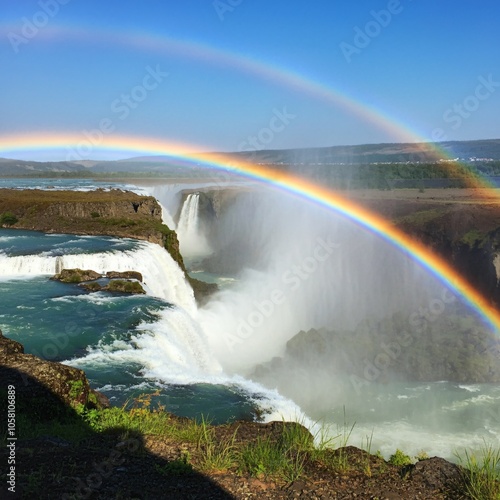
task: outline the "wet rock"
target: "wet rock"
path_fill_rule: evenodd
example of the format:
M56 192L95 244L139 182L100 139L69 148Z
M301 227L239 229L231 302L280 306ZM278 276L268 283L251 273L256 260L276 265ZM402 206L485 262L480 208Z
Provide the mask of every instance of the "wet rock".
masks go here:
M103 288L99 283L95 282L90 282L92 283L83 283L79 285L81 287L85 289L86 291L91 292L98 292L102 290Z
M111 280L108 285L102 288L103 291L115 292L135 294L144 294L146 293L142 286L139 282L135 281L121 280Z
M129 280L131 279L136 280L140 282L143 282L143 278L142 274L136 271L130 271L120 272L114 271L110 271L106 273L106 277L110 279L125 279Z
M102 275L92 270L70 269L63 269L60 273L55 275L51 279L59 281L66 283L80 283L90 281L94 281L101 278Z

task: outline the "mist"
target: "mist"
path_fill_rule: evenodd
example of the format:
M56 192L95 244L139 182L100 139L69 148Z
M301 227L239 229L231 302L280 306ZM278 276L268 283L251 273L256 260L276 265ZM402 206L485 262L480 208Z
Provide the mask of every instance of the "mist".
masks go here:
M365 323L379 321L398 312L407 312L433 298L440 288L436 280L406 256L376 235L331 212L276 191L267 190L260 192L242 193L217 222L209 243L215 255L205 261L206 266L235 273L239 278L235 285L218 293L199 313L199 319L210 340L211 348L226 370L246 375L261 363L283 354L287 342L301 330L326 328L341 331L353 330Z
M174 203L164 198L177 199L178 232L181 248L188 253L187 268L195 277L218 279L221 288L192 317L202 333L208 358L230 379L261 386L299 406L303 417L326 423L357 422L353 437L359 447L376 426L375 446L387 454L393 453L395 442L416 454L423 448L450 458L458 441L480 444L483 437L500 431L490 413L495 411L496 396L482 396L496 390L489 382L500 375L494 335L463 300L411 257L380 236L335 212L283 192L262 186L232 189L189 186L189 190L155 190L155 195L165 206ZM474 422L480 422L481 432L475 433ZM479 389L482 397L478 406L476 393ZM186 216L179 231L183 212Z

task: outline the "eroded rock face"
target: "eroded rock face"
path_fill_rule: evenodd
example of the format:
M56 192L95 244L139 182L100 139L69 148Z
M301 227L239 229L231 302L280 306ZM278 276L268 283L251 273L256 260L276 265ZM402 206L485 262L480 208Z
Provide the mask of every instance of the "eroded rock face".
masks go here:
M136 215L150 217L161 220L161 208L156 200L151 197L137 197L137 199L118 201L113 201L106 203L93 202L55 203L50 205L46 211L46 216L70 218L86 218L111 217L115 218L120 217L135 217Z
M61 417L65 409L81 404L90 408L98 408L109 406L106 397L90 388L89 383L83 371L60 363L43 360L33 355L25 354L21 343L5 338L0 330L0 381L2 389L14 385L16 392L16 400L18 409L27 411L35 418L42 421Z

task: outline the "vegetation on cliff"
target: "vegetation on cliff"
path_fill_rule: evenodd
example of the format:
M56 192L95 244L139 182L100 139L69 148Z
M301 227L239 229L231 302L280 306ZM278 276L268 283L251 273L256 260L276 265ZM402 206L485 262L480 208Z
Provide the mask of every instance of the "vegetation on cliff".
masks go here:
M477 290L496 307L500 306L500 205L497 192L489 189L453 190L438 189L428 190L423 194L412 189L389 191L369 191L361 192L355 197L356 201L392 221L399 229L443 258Z

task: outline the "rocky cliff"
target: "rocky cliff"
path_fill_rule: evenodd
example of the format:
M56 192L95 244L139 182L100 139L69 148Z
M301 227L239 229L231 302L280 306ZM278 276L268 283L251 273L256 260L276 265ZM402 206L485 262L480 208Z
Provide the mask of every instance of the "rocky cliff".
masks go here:
M161 207L154 197L141 196L134 193L118 190L105 191L101 190L87 192L69 191L16 190L0 189L0 224L5 227L62 233L127 237L146 240L164 246L184 271L185 269L182 257L179 251L179 244L175 232L162 223L161 214Z
M0 377L2 390L13 385L16 389L17 403L19 411L29 410L35 420L48 420L65 417L65 407L74 408L78 405L88 408L101 408L109 406L107 398L91 388L84 372L80 370L60 363L43 360L33 355L25 354L23 346L19 343L4 337L0 330Z
M416 240L422 243L440 255L448 262L478 290L495 305L500 306L500 202L495 193L462 189L458 190L430 190L423 194L415 190L403 190L385 194L383 199L370 198L356 199L371 209L392 220L396 226Z
M184 271L192 287L197 301L201 303L216 290L216 286L199 281L188 276L180 250L177 234L161 222L161 207L154 197L138 195L134 193L120 190L99 190L87 192L69 191L19 190L0 189L0 227L45 231L49 233L60 233L125 237L145 240L163 246Z
M70 232L76 234L98 234L131 237L160 241L167 228L162 228L161 207L153 197L140 196L134 193L117 190L106 191L98 190L89 192L67 191L17 190L1 189L0 194L0 220L3 226L50 232Z

